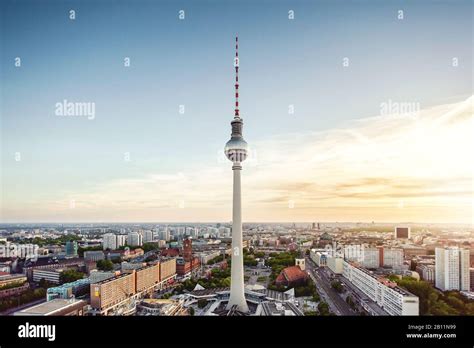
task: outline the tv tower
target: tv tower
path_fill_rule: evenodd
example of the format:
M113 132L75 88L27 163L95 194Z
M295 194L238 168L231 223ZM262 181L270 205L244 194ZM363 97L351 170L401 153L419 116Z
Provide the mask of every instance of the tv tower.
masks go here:
M234 60L235 74L236 78L235 83L235 111L234 118L231 123L231 130L232 128L231 139L225 144L225 154L228 159L233 162L232 171L233 169L233 202L232 235L231 282L230 298L226 308L228 310L235 308L244 313L248 312L248 306L245 298L244 289L244 270L243 266L242 229L241 200L241 163L246 159L248 145L242 136L243 120L240 118L238 96L239 98L239 87L238 74L239 68L238 45L238 37L236 37L236 54Z

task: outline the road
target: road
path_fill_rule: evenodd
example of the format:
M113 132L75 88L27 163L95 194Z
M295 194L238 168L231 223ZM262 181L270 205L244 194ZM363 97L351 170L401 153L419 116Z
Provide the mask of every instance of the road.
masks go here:
M329 305L333 308L332 311L337 315L341 315L346 316L357 315L351 309L349 305L344 301L336 291L330 284L330 280L322 269L318 268L314 265L313 261L306 257L306 267L310 276L313 280L320 291L320 293Z

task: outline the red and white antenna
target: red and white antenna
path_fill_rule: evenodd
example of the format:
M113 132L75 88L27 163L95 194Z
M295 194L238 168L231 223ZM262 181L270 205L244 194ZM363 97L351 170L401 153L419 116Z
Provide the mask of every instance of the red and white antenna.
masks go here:
M239 66L238 47L238 36L236 36L236 53L234 61L235 71L236 75L235 88L235 113L234 118L240 118L239 109L239 103L238 99L239 95L239 91L238 72Z

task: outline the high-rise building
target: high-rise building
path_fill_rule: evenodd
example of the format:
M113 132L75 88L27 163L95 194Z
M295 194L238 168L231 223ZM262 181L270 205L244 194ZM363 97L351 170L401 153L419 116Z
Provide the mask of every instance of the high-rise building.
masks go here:
M176 277L176 258L171 258L169 259L165 259L161 260L160 267L160 279L161 281L165 281Z
M159 283L160 279L160 264L156 263L155 265L144 267L136 271L136 291L139 292L144 290L150 288Z
M236 36L236 54L234 62L236 76L235 87L235 110L234 119L231 123L231 130L232 128L231 139L225 144L225 154L228 159L233 162L232 171L233 169L233 207L232 230L232 249L231 282L230 297L227 306L228 310L235 308L244 313L248 312L248 306L245 298L244 287L244 270L243 266L242 229L241 200L241 171L242 167L241 163L246 159L248 146L242 135L243 122L240 116L238 99L239 91L238 73L239 69L238 44L238 39Z
M395 227L394 234L395 239L410 239L411 233L411 228L409 227Z
M395 248L381 248L381 252L383 252L383 267L389 267L394 269L398 269L402 268L404 260L404 256L403 249Z
M143 236L143 242L152 242L154 238L153 237L153 232L149 230L145 230L147 231L144 231Z
M447 247L443 248L435 248L435 286L439 289L444 291L449 290L469 291L470 287L469 256L469 249L463 249L456 247Z
M127 244L130 246L141 246L143 243L143 238L141 234L137 232L130 232L127 237Z
M67 241L65 245L65 252L67 257L77 257L78 253L78 246L77 241Z
M362 252L363 257L362 262L363 267L371 269L376 268L383 267L387 267L395 269L401 269L403 265L404 257L403 249L395 248L386 248L379 246L381 247L363 247Z
M373 248L367 247L369 248L363 248L363 259L362 263L363 267L371 269L376 268L378 268L380 264L380 252L379 248L371 247Z
M167 241L167 242L170 241L170 233L168 229L166 227L165 230L159 232L159 239Z
M432 284L434 284L435 280L435 266L431 264L418 264L416 267L416 271L420 276L421 279L428 282Z
M119 234L121 235L116 235L116 245L117 249L121 247L122 246L126 245L127 239L127 235L123 234Z
M118 303L127 299L136 293L136 272L125 273L112 278L101 281L90 285L90 304L92 308L102 311L106 311L110 307L112 307Z
M107 233L102 236L103 251L108 249L112 250L116 250L118 248L117 243L117 237L115 234L111 233Z

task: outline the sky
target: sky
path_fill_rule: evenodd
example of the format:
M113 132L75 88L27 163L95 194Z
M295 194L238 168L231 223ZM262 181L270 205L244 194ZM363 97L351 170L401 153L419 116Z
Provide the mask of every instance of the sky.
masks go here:
M239 35L240 81L240 107L250 154L242 170L243 221L326 221L435 222L473 223L473 168L472 3L468 1L146 1L43 1L7 0L0 2L0 81L1 171L0 222L54 222L227 221L231 220L232 166L223 153L233 115L235 35ZM95 117L56 115L56 105L64 101L95 103ZM70 10L75 10L75 20L70 20Z

